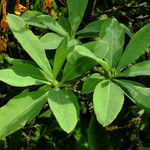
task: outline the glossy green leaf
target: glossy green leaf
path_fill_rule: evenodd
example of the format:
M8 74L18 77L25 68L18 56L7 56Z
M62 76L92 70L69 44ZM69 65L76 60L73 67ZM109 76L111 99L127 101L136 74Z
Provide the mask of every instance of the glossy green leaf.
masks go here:
M59 44L60 44L63 39L64 38L58 35L59 34L52 33L48 33L46 34L40 38L40 41L45 49L48 50L58 49L57 48Z
M31 30L28 29L25 22L19 17L11 14L10 13L7 17L9 25L10 28L16 38L21 45L24 49L30 56L51 78L51 80L53 79L52 75L52 71L48 60L46 57L44 48L41 43L37 36L34 35Z
M128 77L143 76L150 76L150 60L149 60L142 62L134 65L130 67L124 71L119 74L118 76L121 77Z
M46 101L47 92L44 90L39 90L35 92L22 93L19 95L13 98L4 106L0 108L0 139L5 137L16 131L22 127L28 122L30 121L38 115Z
M124 39L124 33L123 29L120 25L118 21L116 19L112 18L111 20L103 32L104 32L102 38L102 39L108 43L109 43L109 50L106 57L105 56L105 61L112 67L116 67L116 66L118 63L120 59L121 55L123 51Z
M63 40L58 47L55 54L54 58L53 73L54 78L56 78L63 65L65 60L66 60L68 52L68 48L69 50L68 45L68 38L67 37L63 39Z
M150 24L146 25L137 32L132 38L126 48L122 56L121 57L120 61L117 68L119 70L131 63L133 62L141 56L146 50L150 45Z
M90 150L107 150L108 148L108 144L107 133L105 129L106 128L104 128L101 126L100 125L97 121L95 117L96 116L93 116L90 122L89 128L88 131L88 142Z
M61 90L58 88L54 88L56 89L51 89L49 92L48 101L50 108L57 120L62 129L68 133L70 133L75 127L77 123L78 119L78 111L76 106L74 102L76 99L73 93L71 93L71 91Z
M5 69L1 69L0 72L0 81L2 81L8 84L13 86L22 87L34 85L47 84L49 84L48 78L47 80L45 75L44 77L44 72L37 67L34 66L28 63L26 63L19 61L19 62L9 68Z
M38 19L46 26L48 26L46 27L53 31L59 34L64 36L68 35L68 34L58 22L51 17L47 15L40 15L42 16L38 16L37 20Z
M93 74L84 81L82 88L82 93L84 94L88 94L93 92L95 88L98 83L105 79L104 77L97 73L96 73L94 74Z
M116 85L112 82L108 80L106 80L104 81L99 83L96 87L94 91L93 99L94 109L96 116L96 117L98 121L101 125L106 126L110 124L117 116L121 109L123 105L124 100L124 96L123 92L120 87Z
M106 42L102 40L98 40L96 41L90 42L85 44L84 46L90 50L94 55L95 53L95 56L101 59L102 59L107 55L109 48L109 44Z
M69 13L69 20L71 28L72 35L74 36L76 31L77 31L78 28L80 24L86 8L87 6L88 0L81 0L83 1L79 0L67 0L67 4Z
M124 91L124 92L131 100L139 105L140 105L145 108L150 110L150 88L145 87L142 85L136 82L125 80L116 80L115 82L119 84L120 86Z

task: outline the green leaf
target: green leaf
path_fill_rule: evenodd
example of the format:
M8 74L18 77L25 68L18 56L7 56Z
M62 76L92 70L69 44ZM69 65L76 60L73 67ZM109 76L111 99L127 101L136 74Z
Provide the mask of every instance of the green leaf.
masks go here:
M8 84L13 86L22 87L34 85L47 84L49 84L48 78L47 80L45 75L44 77L44 72L37 67L34 66L26 62L14 60L15 61L13 66L12 66L9 68L5 69L1 69L0 72L0 81L2 81ZM13 61L11 62L12 64L13 62ZM16 65L15 63L16 61Z
M93 35L91 36L95 35L98 35L100 31L100 29L104 21L102 20L98 20L90 23L81 30L77 32L77 35Z
M97 73L96 73L94 74L93 74L84 81L82 88L82 93L84 94L88 94L93 92L95 88L98 83L105 79L104 77Z
M37 11L27 11L21 15L21 18L29 25L35 26L41 28L45 28L45 29L48 27L46 26L38 19L36 18L41 15L42 15L42 13Z
M103 60L99 58L88 49L86 47L79 45L78 44L75 48L75 52L76 51L81 55L89 58L94 60L94 61L98 63L107 71L110 69L109 65L104 61Z
M150 110L150 88L145 87L142 85L136 82L125 80L115 80L116 83L120 85L120 86L124 91L124 92L132 101L141 106L149 110Z
M30 121L38 115L46 101L47 92L44 90L39 90L35 92L22 93L19 95L13 98L4 106L0 108L0 139L5 137L16 131L22 127L28 122Z
M78 119L78 111L74 102L75 101L77 101L76 97L74 95L70 90L66 92L66 90L62 90L62 91L58 88L54 88L56 89L52 89L49 91L48 102L53 113L62 129L66 132L69 133L74 129L77 123Z
M67 36L68 34L58 22L51 17L47 15L40 15L42 16L38 16L37 19L38 19L46 26L48 26L46 27L53 31L63 36Z
M10 13L7 17L9 25L10 28L16 38L21 45L24 49L41 68L50 76L51 80L53 79L52 74L51 66L50 65L47 58L46 57L44 48L41 43L39 39L33 34L31 30L30 30L26 27L26 23L19 17L11 14Z
M124 33L126 33L131 39L133 36L133 34L127 26L121 23L120 25L121 25L124 31Z
M107 150L108 148L108 143L107 134L105 128L104 128L101 126L100 126L95 117L96 116L93 116L90 122L89 128L88 131L88 141L90 150Z
M121 57L120 61L118 65L117 70L119 70L131 63L138 59L146 50L150 45L150 24L146 25L137 32L132 38L127 46L127 47L124 52L122 56Z
M63 74L62 82L65 82L73 79L77 77L78 77L84 73L85 73L92 67L96 64L98 63L102 65L106 70L109 70L109 68L108 64L101 59L97 58L90 50L83 46L77 45L77 47L76 45L73 53L72 53L68 59L64 69Z
M77 31L78 28L80 24L86 8L88 3L88 0L81 0L83 1L79 0L67 0L67 4L69 13L69 20L71 28L72 34L74 36L76 31Z
M120 88L120 87L116 85L112 82L108 80L106 80L104 81L99 83L96 87L94 91L93 99L94 109L98 122L104 126L106 126L110 124L117 116L121 109L124 101L124 96L123 92Z
M64 37L59 36L58 34L52 33L48 33L46 34L40 38L40 41L45 49L51 50L56 49L61 42L63 38Z
M64 17L61 17L58 22L65 30L71 37L71 31L69 21L69 19Z
M102 59L107 55L109 48L109 44L106 42L102 40L98 40L96 41L90 42L85 44L84 46L90 50L95 56L101 59Z
M79 54L77 50L74 50L72 54L71 53L68 59L66 64L65 65L63 73L62 82L64 82L75 79L76 78L87 72L89 71L87 70L90 70L92 66L93 66L97 63L89 58L83 56Z
M124 33L123 29L120 25L118 21L116 19L112 18L111 20L103 32L104 32L102 38L102 39L108 43L109 43L109 50L106 57L105 56L105 61L112 67L116 67L116 66L118 63L120 58L123 51L124 39Z
M143 76L150 76L150 60L149 60L142 62L134 65L130 67L124 71L117 75L120 77L128 77Z
M63 39L63 40L58 47L55 54L54 58L53 73L54 78L56 78L64 63L64 62L66 59L68 52L68 48L69 50L68 45L68 38L67 37Z

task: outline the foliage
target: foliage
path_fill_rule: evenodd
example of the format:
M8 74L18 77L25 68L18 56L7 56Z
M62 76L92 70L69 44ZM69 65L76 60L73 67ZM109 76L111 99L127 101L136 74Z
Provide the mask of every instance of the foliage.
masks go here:
M134 34L124 25L118 22L114 17L103 19L99 19L88 24L82 29L79 28L89 0L78 1L80 0L67 0L68 17L63 16L56 20L50 16L37 11L26 11L22 16L17 16L13 14L8 14L7 19L10 29L14 36L20 44L23 50L30 56L30 60L10 58L6 53L2 55L4 61L8 63L7 67L0 69L0 81L4 82L15 87L21 87L25 89L18 95L14 97L5 105L0 108L0 139L4 140L11 134L24 127L28 122L32 122L35 117L42 118L46 118L46 121L50 119L52 121L41 125L37 124L35 132L30 134L33 141L39 140L41 136L48 141L48 148L57 149L70 149L70 146L76 149L85 149L97 150L103 147L103 149L117 149L122 147L119 143L115 144L115 140L120 141L116 138L112 139L105 130L112 131L120 128L117 126L108 126L119 119L123 119L123 116L119 116L124 110L123 106L127 98L136 104L138 109L141 108L148 112L150 108L150 88L149 88L135 80L142 76L150 76L149 68L150 62L147 60L140 62L140 57L146 52L150 45L150 24L147 24ZM61 138L67 139L72 136L68 147L66 142L62 148L59 140L55 146L55 131L62 134ZM84 100L89 98L93 100L89 103L93 105L91 116L84 119L82 115L87 112ZM134 123L138 129L141 119L142 114L138 117L129 121L128 125L122 128L131 127ZM45 34L39 35L35 34L33 26L38 28ZM128 43L124 40L127 35L129 39ZM101 142L97 141L98 137L102 139ZM45 112L40 115L41 110ZM57 122L53 119L56 118Z

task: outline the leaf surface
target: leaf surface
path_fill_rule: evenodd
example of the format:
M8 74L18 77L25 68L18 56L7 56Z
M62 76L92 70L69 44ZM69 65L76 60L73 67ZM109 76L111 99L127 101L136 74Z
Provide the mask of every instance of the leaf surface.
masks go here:
M69 13L69 20L71 28L72 34L73 35L75 35L75 33L77 30L80 24L86 8L88 3L88 0L67 0L67 4Z
M121 57L120 61L117 68L119 70L138 59L146 50L150 45L150 24L145 25L143 28L142 28L132 37L123 54Z
M116 80L116 81L124 91L124 92L132 101L141 106L149 110L150 110L150 88L145 87L142 85L138 83L133 81L123 80Z
M68 52L68 48L69 50L68 45L68 38L66 38L68 37L64 38L58 47L55 54L54 58L53 73L54 78L56 78L63 65L65 60L66 60Z
M46 101L47 92L44 90L39 90L35 92L22 93L19 95L13 98L4 106L0 108L0 139L5 137L16 131L22 127L28 122L30 121L38 115Z
M37 36L34 35L31 30L28 29L26 23L19 17L12 14L9 14L7 17L9 25L10 28L16 38L21 45L24 49L30 56L41 68L42 69L51 77L51 81L53 79L52 74L52 72L51 67L47 58L46 57L44 48L41 43Z
M45 49L48 50L46 49L50 50L57 49L58 45L60 44L63 39L64 38L55 33L46 33L45 35L40 38L40 41Z
M124 96L123 92L120 87L115 84L112 82L108 80L106 80L104 81L99 83L96 87L94 91L93 99L94 109L96 116L96 117L98 121L101 125L106 126L110 124L117 116L121 109L123 105L124 100Z
M130 67L124 71L119 74L118 76L123 77L128 77L143 76L149 76L150 74L150 60L145 61L140 63L138 63Z
M78 119L78 115L79 111L75 103L75 100L77 104L77 100L76 97L69 89L68 91L64 90L60 90L59 88L54 88L56 89L52 89L49 91L48 102L51 109L58 122L62 129L68 133L70 133L75 127L77 123Z

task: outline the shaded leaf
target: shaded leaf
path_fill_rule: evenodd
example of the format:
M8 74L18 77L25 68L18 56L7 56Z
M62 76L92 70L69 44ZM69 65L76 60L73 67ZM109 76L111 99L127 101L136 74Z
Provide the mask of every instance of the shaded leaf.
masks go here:
M90 150L101 150L99 149L107 150L108 148L108 143L107 134L105 128L101 126L100 125L97 121L95 117L96 116L93 116L90 122L89 128L88 131L88 141Z
M65 60L66 60L68 52L68 48L69 50L68 45L68 38L66 38L68 37L64 38L58 47L55 54L54 59L53 70L53 74L54 78L56 78L63 65Z
M96 73L94 74L93 74L84 81L82 88L82 93L84 94L88 94L93 92L95 88L98 83L105 79L104 77L97 73Z

